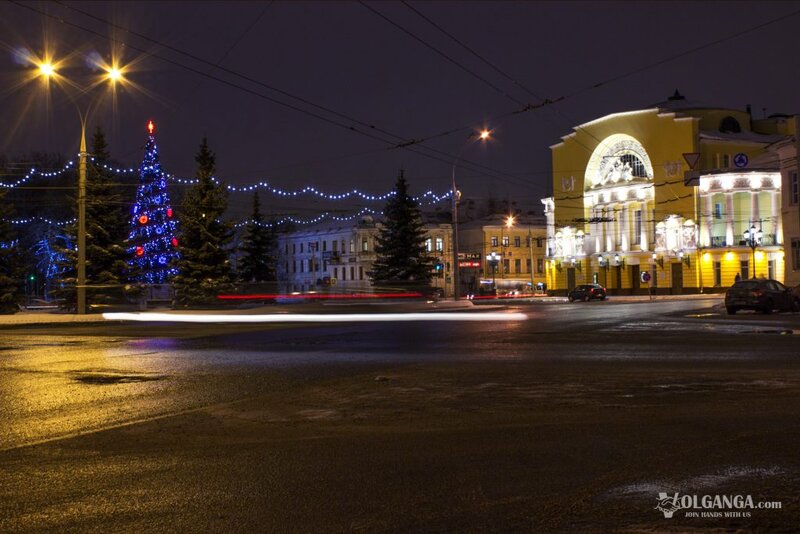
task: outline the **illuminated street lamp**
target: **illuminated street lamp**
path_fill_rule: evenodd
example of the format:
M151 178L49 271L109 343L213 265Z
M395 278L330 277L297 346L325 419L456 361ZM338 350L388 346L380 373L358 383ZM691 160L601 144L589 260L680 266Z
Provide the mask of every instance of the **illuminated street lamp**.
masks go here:
M744 232L743 236L747 242L750 247L752 252L753 264L753 278L756 279L756 268L755 253L757 248L760 244L763 236L762 230L755 227L753 224L749 229Z
M86 125L93 106L98 102L94 99L84 111L74 102L78 113L81 125L81 136L79 158L78 200L77 273L76 288L77 314L86 314L86 193L87 171ZM113 86L124 81L123 69L117 65L100 65L105 72L100 81L87 88L80 89L82 93L86 93L93 87L107 80ZM35 63L38 68L38 75L48 82L48 88L50 79L58 76L56 64L52 63L49 58Z
M490 139L491 131L485 129L478 133L473 132L469 135L466 143L462 146L453 163L451 175L452 175L451 195L452 199L452 231L453 235L452 242L452 261L453 269L452 273L454 293L454 300L459 300L460 279L458 251L459 247L458 228L458 206L461 194L458 190L456 185L455 174L457 164L464 150L472 141L477 136L478 140L485 141Z
M491 265L492 269L492 288L496 293L496 268L502 257L503 256L493 251L486 256L487 262Z

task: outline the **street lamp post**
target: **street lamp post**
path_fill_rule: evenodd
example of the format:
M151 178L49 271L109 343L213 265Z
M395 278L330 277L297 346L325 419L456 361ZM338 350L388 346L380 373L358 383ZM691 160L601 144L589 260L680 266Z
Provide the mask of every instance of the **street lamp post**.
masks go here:
M452 181L451 187L452 213L452 276L454 295L454 300L459 300L460 283L459 260L458 210L458 206L460 198L460 193L457 188L455 177L456 166L465 148L470 144L476 133L472 132L468 138L467 142L462 146L453 163L451 175ZM490 136L490 131L483 130L477 135L480 140L487 140Z
M486 256L487 262L491 265L492 269L492 288L496 296L496 269L497 265L502 257L503 256L498 254L493 251Z
M90 103L85 112L80 109L77 104L73 101L77 109L81 125L81 134L79 158L78 191L78 224L77 247L76 308L77 314L86 314L86 304L86 196L87 174L86 125L95 102ZM50 79L59 76L55 65L46 59L36 65L38 69L38 75L46 81L48 89ZM104 78L113 85L124 80L122 69L115 65L101 65L105 71ZM83 89L83 93L89 92L87 89Z
M745 231L743 235L745 239L750 247L752 252L753 268L752 270L753 274L752 278L756 279L756 261L755 254L756 250L760 243L763 235L762 230L755 227L753 224L749 229Z

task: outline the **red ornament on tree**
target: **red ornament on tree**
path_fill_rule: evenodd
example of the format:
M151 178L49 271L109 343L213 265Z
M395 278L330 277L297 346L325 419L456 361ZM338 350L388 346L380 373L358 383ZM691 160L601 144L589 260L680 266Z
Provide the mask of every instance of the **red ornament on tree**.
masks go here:
M174 238L171 239L171 244L175 247L179 246L178 245L178 241L177 238L172 237Z
M136 249L136 255L138 256L142 256L144 253L144 248L141 246L137 246Z
M143 215L139 217L139 223L143 225L147 223L148 221L149 220L147 215Z
M172 208L167 208L166 213L166 214L168 218L172 218L173 216L173 212Z

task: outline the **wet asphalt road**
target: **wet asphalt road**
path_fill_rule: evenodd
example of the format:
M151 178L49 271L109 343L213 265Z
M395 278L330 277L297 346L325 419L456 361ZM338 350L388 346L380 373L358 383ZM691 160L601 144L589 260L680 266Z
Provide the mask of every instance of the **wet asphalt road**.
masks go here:
M718 299L662 302L517 305L529 318L526 322L363 324L325 326L117 325L0 330L0 531L54 530L296 531L387 530L635 530L751 528L792 530L800 521L800 462L797 457L800 432L800 314L720 316ZM738 492L782 502L782 510L756 510L747 518L665 518L654 508L659 491L694 493Z

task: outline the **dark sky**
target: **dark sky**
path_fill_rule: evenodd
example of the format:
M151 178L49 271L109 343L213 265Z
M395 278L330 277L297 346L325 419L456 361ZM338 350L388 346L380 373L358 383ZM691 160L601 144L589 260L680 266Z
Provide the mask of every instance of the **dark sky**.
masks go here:
M333 193L358 187L378 194L391 189L399 167L404 167L414 192L447 189L453 158L464 146L470 130L463 126L493 128L494 139L489 146L467 145L461 156L486 168L458 167L458 182L465 196L511 198L536 207L549 188L549 149L575 125L612 112L640 108L665 99L677 88L690 99L738 109L752 103L754 114L800 112L800 70L798 66L798 14L747 32L761 24L800 10L798 2L529 2L416 2L409 4L512 78L514 83L471 54L401 3L378 2L367 4L485 80L478 79L358 3L270 2L107 2L23 3L56 17L52 19L13 3L0 3L0 121L6 126L0 136L0 152L11 156L28 151L77 152L79 126L75 109L63 88L53 89L48 105L40 83L20 84L29 68L14 60L23 46L40 54L46 41L60 59L72 53L65 75L86 84L92 76L84 57L94 52L110 58L110 36L125 42L123 61L137 63L127 76L141 88L121 91L115 108L101 105L90 122L100 121L108 131L113 157L135 166L141 158L147 118L156 120L163 166L182 177L193 175L195 150L204 134L217 154L218 176L235 185L263 180L288 189L311 184ZM338 117L168 49L165 44L349 117ZM355 118L377 128L359 128L384 140L373 139L248 93L245 88L349 126ZM441 162L390 145L456 129L425 144ZM155 44L63 6L74 7L154 39ZM565 96L561 103L514 115L524 104ZM657 65L662 59L744 32L739 36ZM232 208L244 212L251 195L233 194ZM174 63L227 80L240 89L187 70ZM325 209L325 204L308 202L303 215ZM263 201L280 211L272 197L262 196ZM91 96L77 97L84 108ZM83 27L90 32L61 22L58 18ZM594 83L615 79L593 90ZM137 49L171 60L172 64Z

